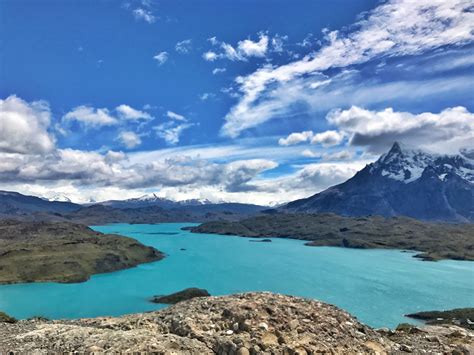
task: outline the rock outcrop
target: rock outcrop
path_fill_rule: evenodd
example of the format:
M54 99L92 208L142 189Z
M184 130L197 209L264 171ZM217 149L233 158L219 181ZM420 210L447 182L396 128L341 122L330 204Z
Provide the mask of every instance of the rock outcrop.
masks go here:
M167 295L160 295L154 296L151 300L151 302L165 304L173 304L194 298L199 297L205 297L210 296L209 292L205 289L193 288L188 288L181 291Z
M107 317L69 321L23 321L13 324L0 324L0 353L11 351L31 353L68 352L126 352L137 351L164 354L305 354L320 353L343 354L390 354L411 353L468 354L473 351L474 333L455 326L440 327L408 328L397 331L375 330L359 322L349 314L336 307L313 300L268 293L245 293L231 296L196 298L159 311L113 318Z

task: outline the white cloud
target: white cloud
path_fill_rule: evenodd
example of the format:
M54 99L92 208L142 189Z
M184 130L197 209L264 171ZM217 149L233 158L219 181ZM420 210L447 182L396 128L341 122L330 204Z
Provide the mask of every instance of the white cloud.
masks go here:
M245 77L237 77L236 82L241 93L240 100L225 117L226 121L222 129L224 136L237 137L241 131L260 124L274 117L275 111L268 110L269 102L261 98L267 93L271 83L271 92L294 82L304 76L334 68L342 68L355 64L364 63L375 58L414 55L448 45L461 45L472 42L474 38L474 14L470 10L471 2L460 0L422 0L418 1L404 0L393 0L379 6L365 15L364 19L357 23L357 29L345 34L335 31L327 33L328 43L317 52L302 59L279 67L265 66ZM296 92L293 97L298 97Z
M118 138L125 147L130 148L128 149L134 148L142 143L140 136L139 136L135 133L131 131L124 131L119 134Z
M186 118L182 115L176 113L172 111L167 111L166 115L167 115L168 118L179 121L186 121Z
M159 137L163 139L169 144L174 145L179 143L180 138L183 131L193 126L193 124L187 123L177 125L172 122L167 122L160 125L153 127Z
M49 106L45 101L36 101L29 103L13 95L3 100L0 100L0 152L27 154L46 153L54 149L55 143L54 137L48 131L51 120L51 114Z
M277 34L277 35L274 36L271 41L272 51L278 53L282 53L284 50L283 46L284 48L285 41L289 40L288 39L288 36L281 36Z
M208 51L203 54L203 58L208 61L213 61L225 58L232 61L247 61L250 57L264 58L269 50L270 44L270 39L268 35L260 34L258 41L253 41L250 39L239 41L235 47L228 43L218 41L216 37L209 38L209 40L213 46L218 46L220 50L220 54L214 51ZM272 39L271 43L275 51L281 50L283 43L282 41L283 37L277 36Z
M153 59L155 59L158 63L160 66L164 64L168 59L168 53L165 51L163 51L154 56Z
M292 133L285 138L280 138L278 142L280 146L286 146L293 145L309 141L313 136L313 132L311 131L304 131L302 132L298 132Z
M218 54L212 51L208 51L203 54L203 58L207 61L211 61L211 62L216 60L217 58L218 60Z
M191 51L192 45L192 41L191 39L187 39L176 43L175 48L175 49L178 53L185 54L189 53Z
M302 151L301 155L305 157L312 158L321 158L322 156L322 154L309 149L306 149Z
M219 43L219 41L218 41L216 36L214 36L209 38L208 37L208 41L213 45L218 45Z
M315 134L314 135L311 140L311 144L320 144L324 147L329 147L340 144L343 140L344 138L344 134L340 132L336 131L328 130L330 131L327 131Z
M90 106L83 105L75 108L63 116L63 121L76 121L82 124L87 127L94 127L109 126L118 124L118 120L112 116L107 108L94 108Z
M226 72L226 68L215 68L214 70L213 68L212 74L215 75Z
M155 22L156 20L156 18L151 11L147 10L143 8L136 8L132 12L136 20L142 20L150 24Z
M322 155L323 160L328 161L350 160L354 158L354 152L347 150L341 150L343 151L339 151L330 153L326 153Z
M205 101L215 97L215 94L211 93L204 93L199 96L199 97L201 101Z
M242 61L246 60L245 56L241 52L237 50L231 45L227 43L223 42L221 45L221 49L225 52L219 56L221 57L225 57L230 60L233 61Z
M354 106L346 110L337 109L328 114L327 119L330 124L336 126L341 134L348 134L350 145L367 147L369 151L379 153L384 151L392 145L394 141L401 141L407 144L443 153L458 153L460 148L472 146L474 139L474 114L463 107L454 107L446 109L437 114L428 112L417 114L406 112L397 112L390 108L380 111L372 111Z
M264 35L260 35L259 41L255 42L249 39L243 40L244 41L239 41L238 46L238 52L242 54L243 56L248 57L265 57L268 47L269 40L268 36Z
M306 142L311 142L311 144L320 144L324 147L329 147L340 144L344 138L344 134L337 131L328 131L317 133L312 132L314 131L305 131L301 132L296 132L292 133L285 138L279 138L279 145L284 146L294 145Z
M120 117L129 120L152 119L153 117L148 113L143 111L137 110L128 105L122 104L116 108L117 113L118 112Z

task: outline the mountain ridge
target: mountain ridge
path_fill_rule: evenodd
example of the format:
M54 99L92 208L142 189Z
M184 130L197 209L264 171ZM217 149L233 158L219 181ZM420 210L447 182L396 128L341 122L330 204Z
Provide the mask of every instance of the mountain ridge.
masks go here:
M400 216L406 216L423 220L455 222L474 222L474 161L465 155L441 155L431 154L418 150L404 150L400 144L395 142L390 151L384 154L375 162L367 165L348 180L307 198L293 201L279 208L279 212L304 213L311 213L330 212L348 216L380 215L385 217Z

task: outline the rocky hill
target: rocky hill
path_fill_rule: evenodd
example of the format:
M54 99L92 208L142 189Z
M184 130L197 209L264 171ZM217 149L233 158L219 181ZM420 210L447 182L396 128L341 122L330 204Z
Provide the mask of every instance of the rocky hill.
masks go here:
M320 353L343 354L401 354L405 353L426 354L468 354L474 350L474 333L455 326L417 328L413 327L401 327L399 331L375 330L362 324L345 311L317 301L268 293L249 293L230 296L198 298L182 302L161 311L130 315L116 318L106 317L91 319L47 321L39 319L9 323L0 323L0 354L12 351L24 353L79 352L145 352L161 354L224 354L235 355L258 354L311 354Z
M79 282L87 280L92 274L109 272L131 267L144 263L162 259L165 255L153 248L144 245L133 239L116 235L109 235L96 232L85 226L69 223L26 222L11 220L6 221L0 221L0 284L7 283L53 281L60 282Z
M79 209L83 206L69 202L61 201L51 201L33 196L24 195L16 192L6 191L0 191L0 216L19 216L37 212L60 213L71 212Z
M382 156L375 162L368 165L349 180L310 197L291 202L280 208L280 211L306 213L329 212L350 216L378 215L387 216L406 216L426 220L469 222L474 222L474 161L468 151L458 155L436 155L417 150L403 148L399 143L395 143L390 151Z

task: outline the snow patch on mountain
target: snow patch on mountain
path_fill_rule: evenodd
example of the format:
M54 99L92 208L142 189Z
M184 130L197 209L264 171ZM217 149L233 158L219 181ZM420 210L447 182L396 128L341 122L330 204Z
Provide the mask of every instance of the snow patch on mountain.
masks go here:
M455 174L467 181L474 183L474 160L469 158L468 151L464 151L462 155L444 155L432 154L419 150L407 148L396 142L388 153L383 154L370 168L370 173L374 175L378 174L384 177L399 181L407 184L419 179L427 168L433 169L438 176L440 180L444 181L448 174Z

